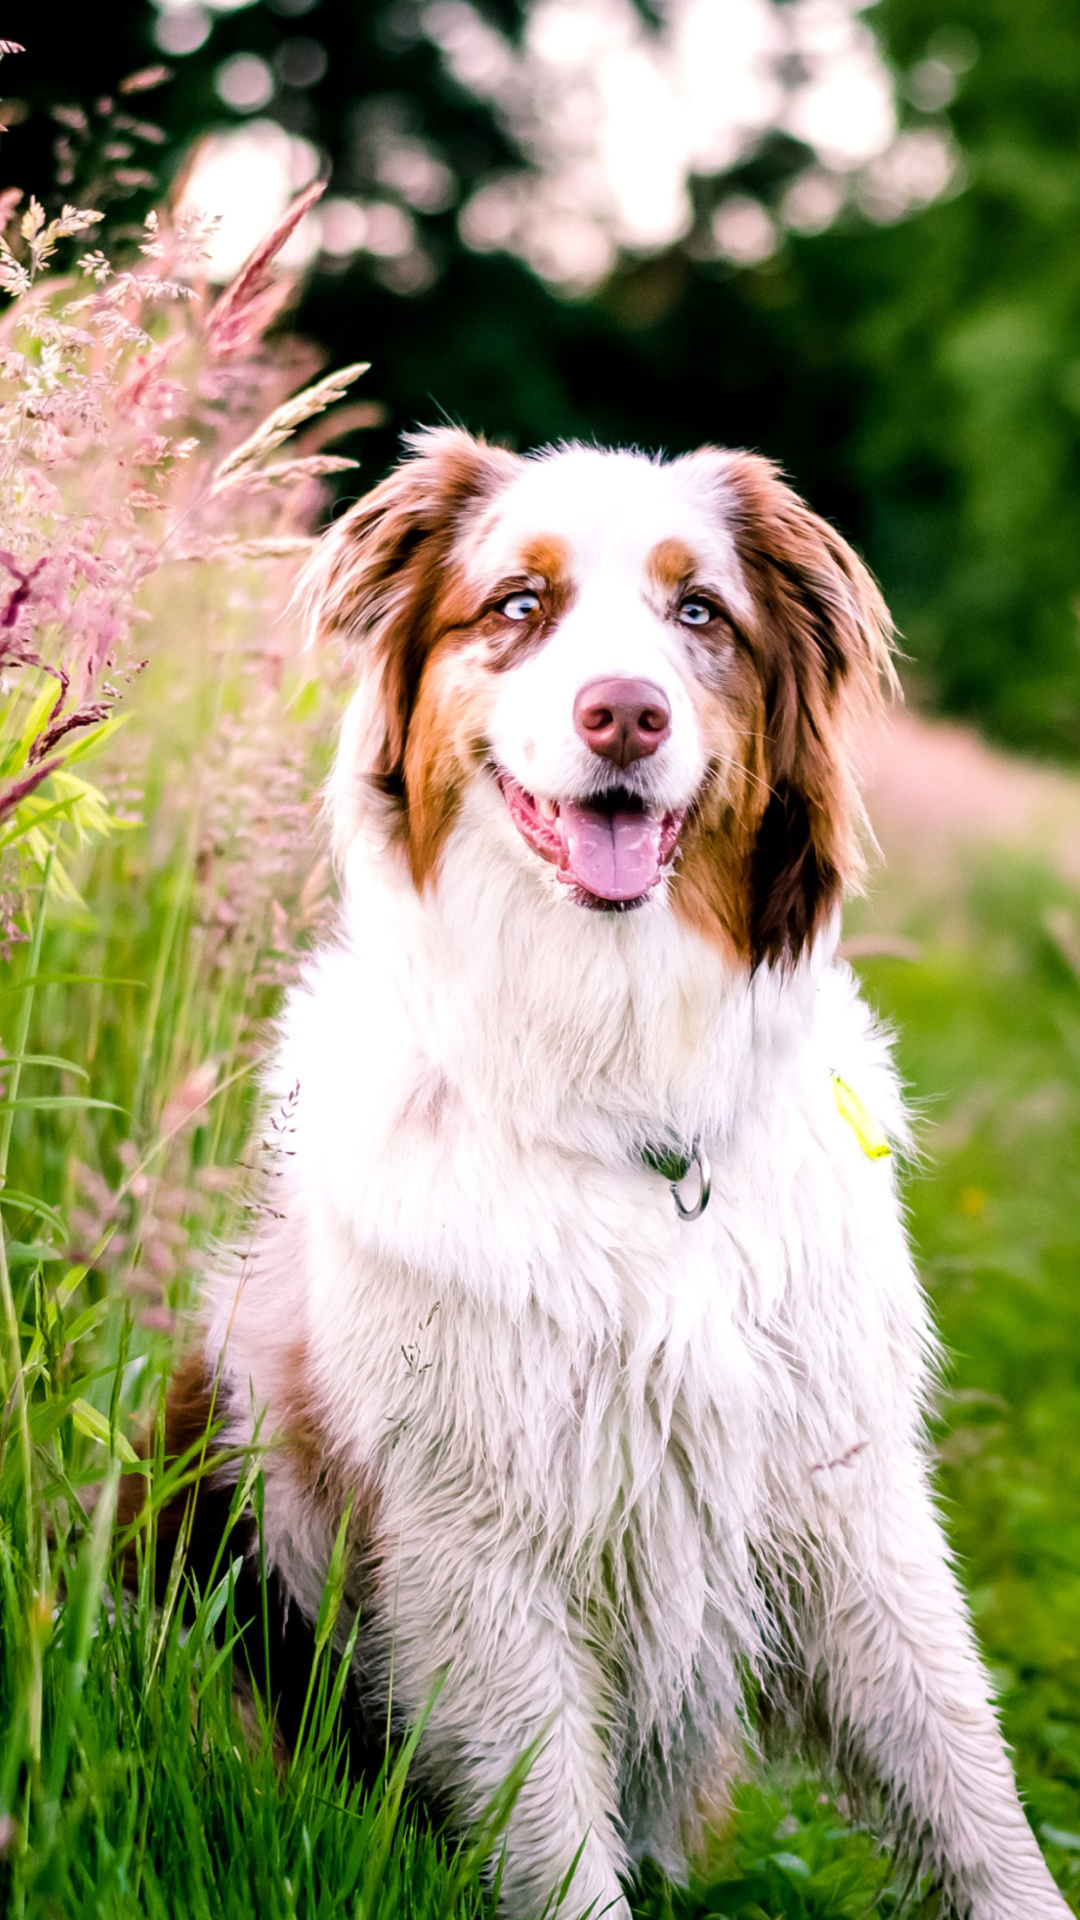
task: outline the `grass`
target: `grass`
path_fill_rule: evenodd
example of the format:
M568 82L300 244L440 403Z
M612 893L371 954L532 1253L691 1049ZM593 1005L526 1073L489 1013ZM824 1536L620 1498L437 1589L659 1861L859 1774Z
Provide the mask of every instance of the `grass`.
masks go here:
M199 591L217 599L217 626L191 598L161 611L173 641L160 653L105 769L122 806L139 792L139 818L74 862L82 900L48 897L38 923L41 952L21 946L0 979L0 1017L9 1050L0 1136L11 1135L1 1209L28 1384L24 1414L8 1370L0 1479L0 1909L15 1916L90 1917L480 1916L493 1908L483 1863L497 1850L499 1814L466 1850L429 1828L408 1801L408 1752L389 1755L383 1779L363 1793L343 1773L333 1705L341 1668L327 1638L302 1748L284 1771L258 1708L240 1712L230 1683L231 1569L195 1601L184 1626L178 1603L157 1615L146 1590L124 1605L109 1574L110 1506L127 1434L153 1405L182 1334L200 1249L243 1217L237 1176L251 1125L251 1070L292 949L319 920L318 892L302 880L312 821L302 802L324 768L333 702L290 663L275 677L249 639L261 619L258 582L225 590L210 577ZM1061 1884L1080 1911L1080 1377L1080 981L1068 955L1080 952L1080 901L1032 864L973 873L961 902L914 901L906 930L922 942L921 961L867 960L868 993L898 1030L901 1067L925 1119L926 1158L907 1183L912 1229L951 1358L938 1431L943 1501L1034 1823ZM684 1895L646 1873L635 1897L642 1915L831 1920L921 1911L870 1836L851 1827L827 1782L780 1772L746 1784L700 1884ZM103 1488L90 1526L75 1523L89 1487Z
M926 942L920 965L877 959L864 968L871 997L898 1029L900 1063L926 1119L927 1162L908 1187L912 1233L950 1357L939 1437L945 1509L1031 1814L1060 1881L1080 1906L1080 1465L1075 1443L1080 1419L1080 992L1075 897L1043 870L1000 859L973 875L962 923L942 942L924 912L911 926Z

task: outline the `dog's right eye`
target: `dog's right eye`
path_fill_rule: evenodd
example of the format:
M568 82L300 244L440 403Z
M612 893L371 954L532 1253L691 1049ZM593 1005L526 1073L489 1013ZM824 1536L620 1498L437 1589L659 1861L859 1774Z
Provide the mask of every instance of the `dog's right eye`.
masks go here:
M699 595L695 594L686 597L680 604L677 611L677 617L682 624L698 627L708 624L715 618L717 610L710 601Z
M507 618L516 621L524 621L540 609L540 599L535 593L523 591L511 595L500 603L497 610Z

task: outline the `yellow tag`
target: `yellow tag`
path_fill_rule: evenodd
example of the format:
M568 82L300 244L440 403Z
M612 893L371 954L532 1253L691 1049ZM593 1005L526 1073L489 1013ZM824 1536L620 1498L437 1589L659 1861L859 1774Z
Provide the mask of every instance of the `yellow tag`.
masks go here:
M836 1106L841 1116L852 1129L864 1153L872 1160L890 1156L891 1150L888 1140L877 1121L850 1086L835 1071L831 1076Z

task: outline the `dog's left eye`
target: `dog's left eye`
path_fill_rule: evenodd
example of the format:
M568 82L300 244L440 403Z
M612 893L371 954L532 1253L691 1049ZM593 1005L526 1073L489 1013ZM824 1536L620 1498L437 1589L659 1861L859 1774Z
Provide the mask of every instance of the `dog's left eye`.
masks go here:
M508 618L515 621L524 621L540 609L540 599L535 593L523 591L511 595L499 604L498 611Z
M680 622L692 626L703 626L714 618L717 610L709 601L697 595L688 597L680 603L677 615Z

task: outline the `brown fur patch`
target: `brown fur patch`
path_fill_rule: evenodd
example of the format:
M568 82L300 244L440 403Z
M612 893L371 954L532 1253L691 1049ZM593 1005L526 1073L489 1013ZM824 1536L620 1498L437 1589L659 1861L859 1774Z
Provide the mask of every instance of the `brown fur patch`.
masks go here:
M286 1350L281 1386L284 1415L279 1438L286 1450L300 1493L325 1510L331 1532L335 1532L351 1501L349 1535L352 1552L348 1585L350 1600L357 1605L368 1589L379 1508L379 1490L373 1476L360 1474L342 1460L331 1439L314 1383L308 1343L301 1337Z
M542 535L524 545L520 555L520 577L500 583L499 598L503 599L516 590L536 592L542 602L536 614L526 620L512 622L493 612L485 622L482 630L486 639L488 663L497 671L503 671L519 663L543 643L573 605L576 591L572 575L569 548L557 535Z
M441 429L416 437L417 451L339 521L317 555L308 585L317 599L319 633L374 647L381 665L386 731L377 775L380 785L394 798L404 801L406 741L425 666L438 639L449 630L472 623L478 612L452 565L452 553L466 514L490 500L518 471L518 458L456 429Z
M456 817L464 785L486 756L492 686L473 650L465 651L461 635L450 635L434 649L423 674L406 741L404 779L407 802L409 862L415 886L421 890L435 872L443 845Z
M543 642L573 601L566 546L553 536L533 540L520 555L520 573L499 582L495 590L500 601L516 591L536 591L541 603L535 616L519 622L510 621L490 604L477 609L477 588L468 586L452 562L438 592L433 588L433 636L413 702L405 737L402 772L408 859L414 883L421 890L436 873L441 850L456 819L463 790L486 756L493 696L490 673L506 670Z
M536 577L551 590L559 590L569 584L571 577L570 553L566 542L559 536L549 534L535 537L526 544L521 553L521 563L525 573Z
M210 1430L222 1420L225 1411L217 1382L208 1375L202 1354L196 1351L185 1357L174 1375L167 1394L163 1426L163 1456L166 1467L190 1455L193 1471L222 1451ZM231 1489L223 1495L212 1469L175 1494L157 1510L155 1528L155 1590L161 1599L174 1549L185 1527L195 1539L195 1524L210 1513L215 1545L227 1520ZM142 1472L122 1475L118 1493L116 1525L126 1531L145 1510L147 1482ZM124 1550L124 1577L129 1584L135 1581L138 1553L133 1539ZM149 1456L150 1441L145 1438L139 1450L145 1459Z
M891 624L877 588L849 546L784 484L772 464L756 455L705 452L692 458L715 460L719 506L733 503L736 547L754 606L754 617L735 626L732 719L744 729L742 791L714 802L708 792L684 837L684 858L673 885L674 910L705 934L732 941L749 964L794 963L860 870L855 828L858 809L846 738L851 723L877 706L892 675L887 645ZM757 691L752 699L745 672L749 663Z
M686 587L692 582L699 564L691 550L680 541L673 539L665 539L657 544L650 554L647 563L648 576L654 584L668 594L673 594Z
M672 906L677 915L702 936L719 944L731 957L744 961L749 957L751 936L747 879L757 826L768 798L763 769L763 707L757 677L747 656L738 653L730 664L722 694L701 689L697 696L698 719L709 760L708 777L681 835L679 859L672 882Z

